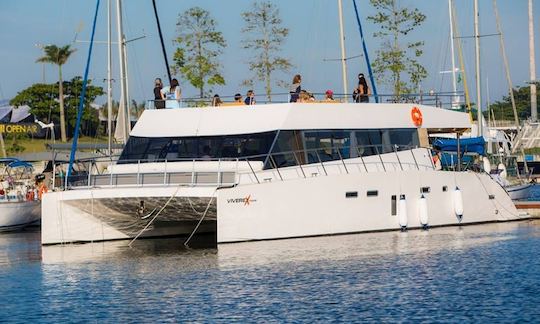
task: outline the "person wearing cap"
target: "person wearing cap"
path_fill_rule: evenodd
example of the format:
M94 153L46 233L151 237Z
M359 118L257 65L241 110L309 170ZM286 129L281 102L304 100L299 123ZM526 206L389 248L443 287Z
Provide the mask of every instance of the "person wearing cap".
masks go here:
M234 96L234 99L235 103L240 104L245 104L243 100L242 99L242 95L240 93L236 93Z
M325 97L324 101L335 101L335 99L333 97L333 91L331 90L327 90L325 93Z

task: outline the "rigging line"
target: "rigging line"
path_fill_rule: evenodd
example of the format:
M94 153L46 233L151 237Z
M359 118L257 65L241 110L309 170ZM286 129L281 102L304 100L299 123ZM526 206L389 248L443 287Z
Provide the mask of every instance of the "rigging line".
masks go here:
M356 2L356 0L352 0L354 7L355 12L358 25L362 42L362 45L365 57L369 75L373 90L373 94L375 98L376 103L379 103L379 99L375 81L373 75L373 73L366 45L362 27Z
M153 7L157 25L162 50L164 58L167 71L168 78L169 80L169 84L170 84L172 80L166 51L165 47L161 28L155 0L152 0Z
M465 97L467 109L469 114L469 118L471 123L473 122L472 111L469 92L468 87L466 75L464 59L463 56L463 52L461 40L458 39L456 43L458 48L458 55L461 71L463 82L463 88L465 93ZM455 4L456 3L452 2L452 20L454 35L459 35L459 30L456 21L457 21L456 17L457 17L456 13Z
M138 82L139 91L140 95L145 93L140 71L141 71L140 67L137 52L139 51L134 50L132 52L131 50L133 57L133 62L129 60L128 64L130 63L134 66L136 71L134 76L136 80ZM129 19L129 15L127 15L123 17L126 23L127 27L127 29L129 34L133 34L130 23ZM127 44L133 42L137 40L144 39L146 38L146 35L145 35L138 37L128 40L125 41L125 45L127 48ZM135 105L135 111L137 114L138 110L138 109L137 105ZM144 96L143 98L143 103L144 101ZM143 29L143 34L144 34L144 30Z
M68 169L66 173L66 181L65 186L67 190L68 181L71 171L75 157L75 153L77 149L77 145L78 141L79 133L84 106L84 102L86 94L88 78L94 39L98 14L99 10L100 0L96 0L96 6L92 30L91 38L85 71L79 103L75 132L72 143L69 165Z
M148 228L161 213L168 205L172 200L174 198L175 198L178 192L182 185L180 183L177 188L175 192L167 201L158 212L136 236L133 239L128 245L130 248L132 244L132 243L139 238L140 235L148 229Z
M200 226L206 215L213 201L218 188L216 188L213 193L205 210L204 213L194 229L190 235L184 243L184 246L188 247L188 245L190 241Z

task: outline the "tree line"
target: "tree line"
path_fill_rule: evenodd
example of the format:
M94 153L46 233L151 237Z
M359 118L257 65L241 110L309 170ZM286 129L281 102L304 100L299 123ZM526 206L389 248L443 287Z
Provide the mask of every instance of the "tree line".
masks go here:
M381 40L381 46L376 52L373 68L377 82L390 88L396 97L406 94L418 92L421 81L427 77L427 72L420 62L423 52L424 41L411 40L411 33L424 23L426 16L417 9L403 5L401 1L393 0L370 0L370 4L376 9L376 14L367 18L378 27L373 36ZM213 91L214 86L225 85L220 58L228 44L222 32L218 30L218 24L209 11L196 6L179 14L176 22L177 35L174 41L176 48L173 54L173 71L198 90L200 98L208 97ZM277 79L276 72L288 73L294 66L289 58L284 57L281 53L290 31L283 23L279 8L270 1L256 2L239 14L244 23L241 31L244 36L242 47L250 53L248 67L251 74L241 84L252 88L257 81L264 85L265 94L270 102L273 86L283 86L284 81ZM63 82L62 67L75 51L69 45L61 47L53 45L43 47L44 55L35 62L58 65L59 79L58 84L35 84L19 93L10 103L15 106L26 105L31 106L31 113L44 122L60 123L62 141L66 141L75 124L78 98L82 89L82 79L78 77ZM90 109L90 104L98 97L104 94L103 88L93 85L89 82L82 128L83 134L90 134L97 129L99 120L95 109ZM497 107L505 106L505 99L493 105ZM526 91L525 88L518 88L518 92Z

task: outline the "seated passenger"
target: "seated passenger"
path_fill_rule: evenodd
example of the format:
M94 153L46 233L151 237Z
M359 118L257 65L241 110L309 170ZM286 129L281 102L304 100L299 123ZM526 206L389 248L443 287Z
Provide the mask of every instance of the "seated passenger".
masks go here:
M247 105L255 105L255 97L254 92L253 90L249 90L246 95L244 102Z
M295 102L304 103L310 102L310 97L309 93L305 90L301 90L299 94L298 98L299 99Z
M329 101L331 102L335 101L333 97L333 91L331 90L327 90L325 93L325 97L324 101L329 102Z
M212 100L212 104L210 104L214 107L217 107L221 105L222 104L222 100L221 100L219 95L217 94L215 94Z
M244 104L244 103L242 99L242 95L240 93L236 93L234 96L234 102L240 104Z

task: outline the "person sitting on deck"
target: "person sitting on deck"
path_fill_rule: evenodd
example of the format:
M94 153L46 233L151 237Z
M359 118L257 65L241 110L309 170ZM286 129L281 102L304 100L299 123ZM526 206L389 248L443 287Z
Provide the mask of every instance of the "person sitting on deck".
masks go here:
M255 105L255 97L254 92L253 90L249 90L246 95L244 102L247 105Z
M327 90L325 93L325 97L324 101L328 102L329 101L335 101L335 99L333 97L333 91L331 90Z
M222 103L222 101L219 95L217 94L215 94L212 100L212 104L210 104L214 107L217 107L221 105Z
M240 104L244 104L244 103L242 99L242 95L240 93L236 93L234 96L234 102Z

